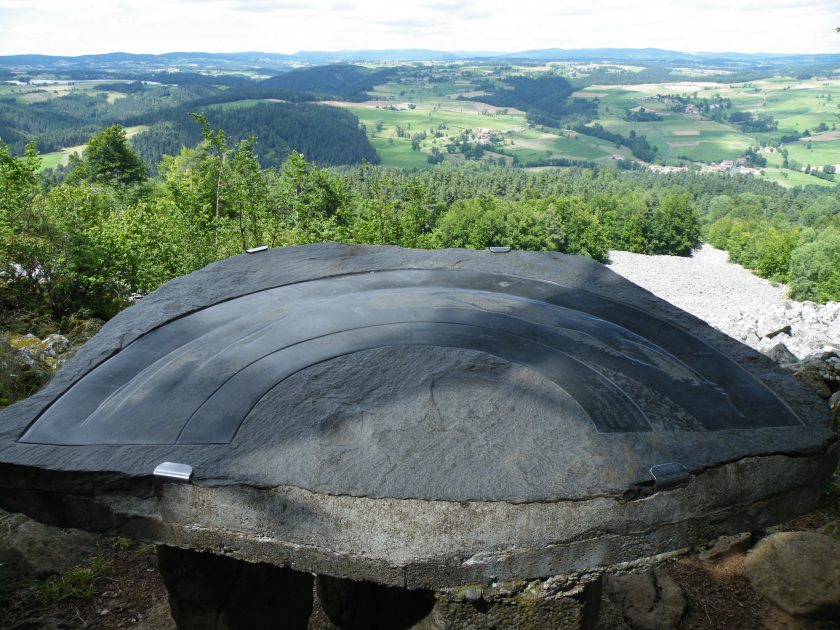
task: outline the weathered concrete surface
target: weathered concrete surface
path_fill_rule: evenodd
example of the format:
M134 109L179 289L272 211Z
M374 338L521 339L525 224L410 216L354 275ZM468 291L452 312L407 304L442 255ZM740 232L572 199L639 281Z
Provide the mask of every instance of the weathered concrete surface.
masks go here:
M597 617L601 593L600 579L572 586L558 579L496 583L492 585L475 584L436 592L429 590L412 590L344 579L311 575L265 564L248 563L217 555L161 546L158 550L160 572L167 586L172 614L180 629L212 630L277 628L305 628L309 630L386 630L403 629L424 630L488 630L500 628L527 628L535 630L587 629L593 627Z
M38 394L0 413L0 505L63 525L122 532L154 542L224 554L320 574L417 589L584 572L775 523L811 509L837 463L837 440L826 404L769 359L719 333L590 260L556 254L400 250L396 248L316 245L235 257L173 281L114 318ZM349 335L329 337L351 349L337 354L330 344L315 347L318 360L284 376L239 417L230 436L215 444L196 430L192 443L181 442L193 417L172 419L181 429L169 432L167 416L199 372L212 379L214 362L226 358L225 348L196 362L178 350L164 370L147 373L174 392L173 404L150 416L142 383L129 384L125 401L141 401L122 415L116 398L69 422L67 435L61 433L60 396L101 365L175 321L184 333L172 336L173 349L189 338L190 323L212 315L211 305L256 303L271 289L272 317L249 319L260 342L252 345L235 326L228 330L232 354L258 352L267 325L273 341L285 343L294 330L311 331L319 312L314 308L293 319L294 295L343 307ZM440 327L397 333L379 346L365 347L354 331L378 313L366 302L344 302L356 287L373 290L401 290L389 303L394 319L415 312L481 330L453 348L457 335ZM187 462L195 471L192 485L156 484L150 474L161 461ZM649 467L671 461L684 465L691 475L686 486L655 489ZM613 385L633 398L620 404L639 417L612 416L592 393L612 392ZM229 411L225 405L198 405L211 421ZM480 283L480 295L462 291L463 276ZM555 362L560 354L582 364L577 372ZM494 336L488 320L511 326ZM306 294L308 283L318 280L321 293ZM512 330L520 342L498 344ZM273 373L262 369L246 386ZM552 351L524 352L541 344ZM106 427L120 421L111 439ZM430 277L438 291L425 291Z

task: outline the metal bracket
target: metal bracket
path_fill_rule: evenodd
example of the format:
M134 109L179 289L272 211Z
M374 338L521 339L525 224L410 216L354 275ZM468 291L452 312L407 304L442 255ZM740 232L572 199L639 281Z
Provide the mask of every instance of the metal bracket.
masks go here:
M153 475L157 481L167 481L190 482L193 473L193 470L191 466L184 464L169 462L163 462L155 468Z
M507 246L492 246L488 248L491 253L507 253L511 251L511 247Z
M673 463L667 463L655 465L650 468L650 472L654 479L655 491L675 488L687 484L690 478L688 470L683 464Z
M260 245L262 246L257 246L252 248L246 249L245 252L249 254L257 253L261 252L266 251L269 249L267 245Z

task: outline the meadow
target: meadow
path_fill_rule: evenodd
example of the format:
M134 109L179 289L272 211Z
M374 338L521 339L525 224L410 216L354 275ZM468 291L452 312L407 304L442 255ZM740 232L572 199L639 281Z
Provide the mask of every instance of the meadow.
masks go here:
M803 172L806 165L819 166L840 164L840 132L835 131L840 119L840 80L817 79L801 80L790 77L776 77L771 79L731 85L707 82L685 82L614 86L592 85L576 93L579 98L598 98L600 123L610 131L627 135L633 130L659 149L658 156L661 161L674 164L684 161L711 163L733 159L744 154L748 148L777 144L782 136L800 135L807 131L811 136L787 143L782 147L788 151L791 168L782 168L782 159L769 163L764 176L785 185L831 184ZM670 111L665 103L655 96L674 94L684 96L695 95L699 99L726 99L732 103L725 113L749 112L756 116L772 116L778 125L777 131L745 133L738 125L711 120L702 114ZM658 113L662 120L643 122L625 120L626 112L639 107Z

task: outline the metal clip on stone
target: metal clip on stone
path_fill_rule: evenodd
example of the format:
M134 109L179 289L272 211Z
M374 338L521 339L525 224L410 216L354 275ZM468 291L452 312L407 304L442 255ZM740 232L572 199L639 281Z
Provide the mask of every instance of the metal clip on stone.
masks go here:
M689 474L687 468L679 463L666 463L655 465L650 468L650 472L654 479L655 491L670 489L687 484L689 480Z
M169 462L163 462L156 467L153 474L156 481L167 481L190 482L193 472L192 466L184 464Z

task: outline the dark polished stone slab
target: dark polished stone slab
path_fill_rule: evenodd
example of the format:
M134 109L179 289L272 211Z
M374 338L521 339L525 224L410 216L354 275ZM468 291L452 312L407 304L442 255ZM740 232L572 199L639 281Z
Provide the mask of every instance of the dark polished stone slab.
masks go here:
M690 418L693 431L799 425L797 417L761 382L697 338L654 317L587 292L498 274L438 270L426 271L407 270L343 276L261 291L199 310L154 329L85 375L41 414L21 438L21 442L62 445L129 444L229 444L259 400L288 377L324 361L370 349L401 346L431 346L481 351L529 368L549 379L577 402L599 432L651 431L652 427L645 410L660 416L664 407L676 405ZM625 327L658 331L655 339L644 338ZM622 386L607 377L609 373L625 375ZM664 430L686 429L674 420Z

